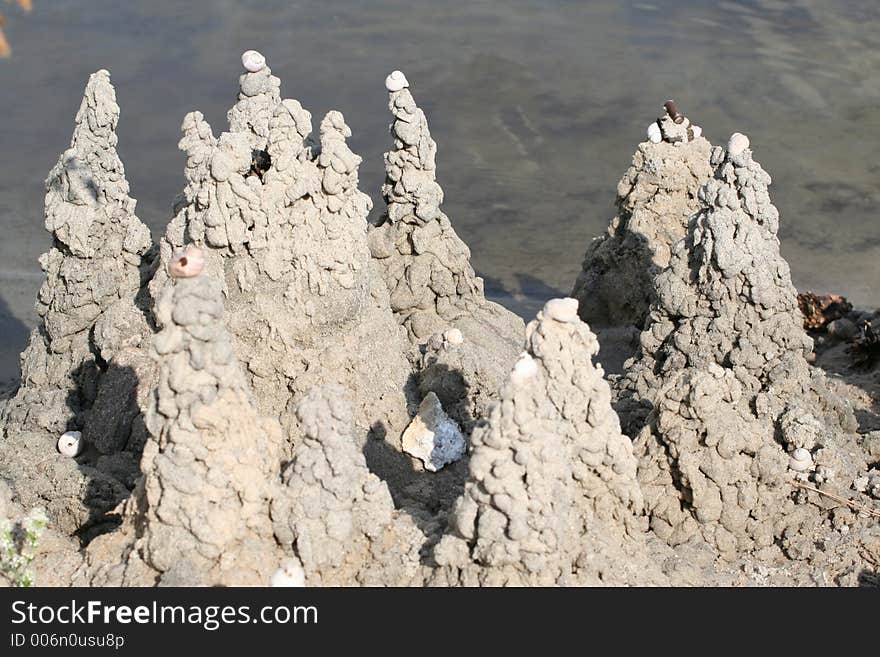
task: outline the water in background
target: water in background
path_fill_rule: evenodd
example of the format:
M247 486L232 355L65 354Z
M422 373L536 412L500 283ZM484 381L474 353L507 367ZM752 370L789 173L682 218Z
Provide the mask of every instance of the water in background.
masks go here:
M241 52L252 47L265 53L286 97L298 98L312 113L315 127L328 109L341 109L354 132L349 145L364 157L360 185L381 207L382 154L390 144L384 76L395 67L405 72L438 144L438 173L446 195L445 210L470 249L490 295L527 317L548 297L569 292L588 241L602 232L613 215L616 185L664 100L672 96L712 143L723 143L734 130L749 134L755 156L775 179L770 192L781 213L781 242L798 288L842 293L863 307L880 305L880 234L876 222L880 196L880 161L875 154L880 128L880 10L876 0L616 1L515 0L331 2L326 0L202 1L33 0L33 12L25 16L4 5L13 56L0 64L0 379L17 374L17 356L33 323L32 301L42 279L36 258L50 246L42 218L43 180L69 141L84 85L91 71L110 69L121 109L119 148L141 217L157 237L165 228L174 195L182 189L184 158L176 147L184 113L201 109L217 133L225 129L225 113L235 100Z

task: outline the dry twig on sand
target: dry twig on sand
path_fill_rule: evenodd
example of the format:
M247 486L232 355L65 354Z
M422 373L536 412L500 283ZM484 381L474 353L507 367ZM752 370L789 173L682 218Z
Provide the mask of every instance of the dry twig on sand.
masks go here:
M874 509L858 502L837 495L820 489L805 483L789 480L789 484L796 487L814 492L820 495L825 496L861 513L867 514L868 516L880 518L880 510Z

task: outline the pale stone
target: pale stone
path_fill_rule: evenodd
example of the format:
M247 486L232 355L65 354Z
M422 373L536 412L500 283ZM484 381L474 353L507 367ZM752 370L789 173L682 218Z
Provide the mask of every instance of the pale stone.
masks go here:
M402 436L402 447L405 452L421 460L428 471L436 472L448 464L457 461L465 454L467 443L457 423L446 414L436 394L430 391L421 403L418 412Z

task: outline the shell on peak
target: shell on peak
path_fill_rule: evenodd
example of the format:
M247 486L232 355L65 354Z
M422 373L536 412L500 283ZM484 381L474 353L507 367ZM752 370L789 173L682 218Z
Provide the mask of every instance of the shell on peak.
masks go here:
M396 92L409 87L409 84L404 74L400 70L396 70L387 76L385 83L386 89L390 92Z
M266 67L266 59L261 53L255 50L247 50L242 55L241 59L243 67L250 72L257 72Z
M738 132L732 134L729 140L727 148L728 153L733 156L739 155L749 148L750 142L747 136Z
M550 319L563 323L571 323L579 321L578 312L579 303L577 299L567 297L565 298L558 298L547 301L543 309L543 316Z
M176 278L190 278L198 276L204 270L204 254L201 249L190 244L181 252L176 253L171 259L168 265L168 272L171 277Z

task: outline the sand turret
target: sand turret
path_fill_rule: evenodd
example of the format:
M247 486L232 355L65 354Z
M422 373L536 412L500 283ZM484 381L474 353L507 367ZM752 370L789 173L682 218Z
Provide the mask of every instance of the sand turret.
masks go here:
M423 394L440 385L444 388L441 400L459 423L468 427L485 409L485 399L499 387L518 350L522 337L522 321L511 312L485 299L482 279L476 275L470 263L470 251L454 230L449 218L442 210L443 191L437 181L436 144L430 134L425 113L415 102L406 79L398 70L386 80L393 122L390 127L394 146L385 155L386 181L382 189L386 209L378 224L370 228L370 246L373 256L381 265L395 316L405 327L421 361ZM452 328L460 331L463 340L453 353L436 349L432 336L441 336ZM462 359L469 362L456 386L444 373L454 369Z
M657 299L648 319L637 356L627 366L618 407L640 459L639 478L655 534L675 545L699 535L729 560L747 552L773 558L781 545L791 555L805 556L804 540L829 518L798 493L790 480L812 479L833 493L847 495L856 474L865 467L849 433L857 427L850 406L830 392L823 373L807 365L812 343L805 332L788 266L778 250L779 213L768 196L770 177L754 159L745 137L736 133L727 147L713 150L714 176L699 193L704 209L691 220L686 238L675 245L669 266L656 279Z
M152 333L150 311L145 282L152 272L154 255L149 231L136 215L122 163L116 151L119 109L108 71L93 73L86 86L69 149L64 151L46 180L45 225L52 237L52 248L39 259L46 277L35 303L38 323L21 358L22 377L19 391L6 407L3 419L5 438L0 444L0 475L18 482L13 491L22 504L29 505L48 498L48 512L59 529L72 532L96 521L126 495L136 476L139 451L145 438L140 411L155 374L140 352ZM67 431L78 431L84 441L73 454L78 460L55 452L60 436Z
M249 59L251 69L241 75L239 100L229 113L230 130L216 137L199 112L186 116L180 146L187 153L186 186L162 246L165 263L189 242L205 248L208 274L222 282L227 299L227 319L237 356L244 366L262 413L280 418L292 435L297 434L295 408L304 393L318 384L340 383L352 392L358 440L365 441L368 432L397 438L409 420L406 392L411 371L406 357L407 343L389 308L387 289L367 246L367 215L372 201L357 188L360 159L345 143L351 132L342 114L332 110L321 122L317 136L312 133L311 116L297 101L280 98L280 82L266 65L256 65Z
M571 295L580 301L580 317L595 327L626 326L642 327L654 298L653 277L668 265L673 245L684 237L690 217L699 210L698 191L712 176L712 168L709 162L711 145L702 135L702 130L680 114L673 102L674 119L668 110L648 127L648 139L640 144L629 167L617 187L617 213L604 234L589 245Z
M433 552L440 569L436 575L445 583L501 585L549 585L650 582L663 580L658 571L650 567L642 535L646 524L641 493L636 480L636 462L630 441L622 435L602 369L591 361L598 351L596 336L578 319L576 299L553 299L527 327L526 349L512 369L487 417L473 432L468 481L450 517L450 530Z
M420 572L418 552L425 538L406 513L396 511L387 485L369 471L364 455L354 435L349 393L338 385L332 384L314 389L304 396L296 411L304 432L304 438L295 448L293 460L283 474L284 487L273 506L272 512L278 541L298 557L302 565L307 585L414 585Z
M265 585L277 565L278 555L272 535L269 507L281 459L282 435L278 421L260 416L223 321L223 304L220 283L207 276L197 274L168 283L157 304L157 318L162 328L152 344L159 367L159 384L146 418L151 437L143 453L144 507L141 559L158 573L157 580L165 585Z

